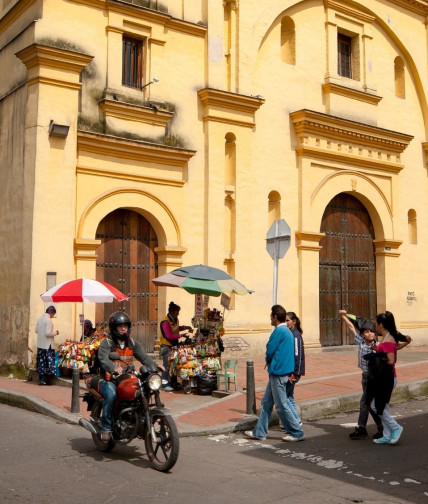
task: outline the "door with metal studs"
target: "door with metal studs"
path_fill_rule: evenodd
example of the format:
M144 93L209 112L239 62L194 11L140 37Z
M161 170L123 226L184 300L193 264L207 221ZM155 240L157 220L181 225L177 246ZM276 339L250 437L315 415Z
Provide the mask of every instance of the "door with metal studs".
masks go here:
M157 236L149 222L137 212L124 209L118 209L105 217L100 223L97 230L96 238L101 240L101 244L97 250L97 265L96 270L97 280L103 280L111 284L131 298L121 303L115 302L111 304L97 304L96 309L96 323L107 324L109 315L115 311L124 311L129 314L132 322L132 336L141 343L145 351L153 351L157 333L157 289L150 280L157 276L156 255L154 250L157 246Z
M341 193L332 199L327 206L322 219L321 230L325 235L320 242L321 248L319 260L319 296L320 318L320 342L322 346L329 346L353 344L353 337L341 321L338 311L345 308L350 313L372 319L376 316L376 273L374 247L374 230L369 214L364 206L357 198L345 193Z

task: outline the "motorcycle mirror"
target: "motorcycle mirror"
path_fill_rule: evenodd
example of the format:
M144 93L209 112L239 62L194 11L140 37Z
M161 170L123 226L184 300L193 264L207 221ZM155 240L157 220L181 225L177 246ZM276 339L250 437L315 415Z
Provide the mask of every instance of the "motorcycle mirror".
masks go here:
M110 352L109 355L109 359L114 360L120 360L120 355L118 353L114 352Z

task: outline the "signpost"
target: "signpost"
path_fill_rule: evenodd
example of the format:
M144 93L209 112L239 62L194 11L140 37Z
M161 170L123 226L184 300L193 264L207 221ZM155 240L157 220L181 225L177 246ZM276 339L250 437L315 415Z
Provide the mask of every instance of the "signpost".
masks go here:
M266 235L266 249L274 261L273 284L273 305L277 304L277 295L278 273L278 260L283 258L290 246L290 235L291 231L289 226L284 219L280 219L273 222Z

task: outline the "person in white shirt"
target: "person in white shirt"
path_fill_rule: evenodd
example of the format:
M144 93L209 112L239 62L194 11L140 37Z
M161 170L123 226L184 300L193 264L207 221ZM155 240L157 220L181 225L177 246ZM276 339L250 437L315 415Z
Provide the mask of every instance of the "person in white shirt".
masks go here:
M58 329L55 332L52 320L56 313L56 310L54 306L50 306L46 309L46 313L39 318L37 322L35 331L37 334L37 372L39 376L39 385L47 385L46 378L50 375L55 376L55 358L54 339L59 333Z

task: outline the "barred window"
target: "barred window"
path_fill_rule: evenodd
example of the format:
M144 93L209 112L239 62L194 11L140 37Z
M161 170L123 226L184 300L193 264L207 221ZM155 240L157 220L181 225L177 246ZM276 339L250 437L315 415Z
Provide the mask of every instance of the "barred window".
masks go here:
M131 87L141 89L143 76L143 41L140 39L135 39L130 37L124 36L123 39L122 64L122 85Z
M343 77L352 78L351 57L352 54L351 49L351 43L352 41L351 37L342 34L338 34L338 74Z

